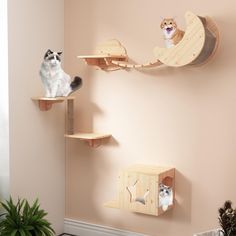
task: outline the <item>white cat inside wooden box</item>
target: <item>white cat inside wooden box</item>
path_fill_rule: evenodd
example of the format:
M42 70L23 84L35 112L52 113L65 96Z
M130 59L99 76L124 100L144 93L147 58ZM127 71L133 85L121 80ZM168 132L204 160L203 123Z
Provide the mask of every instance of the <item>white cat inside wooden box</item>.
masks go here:
M64 71L61 66L61 57L62 52L54 52L49 49L44 55L44 59L41 65L40 72L40 76L44 86L45 90L45 97L51 98L63 96L67 96L69 95L78 89L82 86L82 79L78 76L75 77L73 81L72 81L70 76L64 72Z

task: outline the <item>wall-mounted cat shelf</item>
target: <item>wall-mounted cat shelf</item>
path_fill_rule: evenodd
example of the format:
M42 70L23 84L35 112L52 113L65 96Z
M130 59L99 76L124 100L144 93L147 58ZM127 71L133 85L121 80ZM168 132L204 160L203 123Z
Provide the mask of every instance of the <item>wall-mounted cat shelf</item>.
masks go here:
M118 199L104 204L104 206L114 208L123 209L135 212L158 216L159 215L174 207L175 191L175 169L171 168L155 166L139 165L134 165L122 171L118 178Z
M111 134L93 133L84 133L82 132L74 133L74 123L73 125L74 119L74 100L67 100L66 115L66 132L65 137L67 138L71 138L75 139L82 140L87 143L90 147L98 147L103 143L101 142L106 141L112 136Z
M112 63L113 60L117 61L121 62L120 61L124 62L128 59L126 58L128 57L120 55L116 55L106 54L107 55L102 54L100 55L92 55L82 56L78 56L78 58L84 59L87 65L90 65L95 66L99 69L105 70L107 71L111 71L119 69L117 66Z
M79 58L85 59L88 65L98 66L97 67L103 70L115 70L123 68L139 68L154 67L162 65L165 65L173 67L179 67L189 65L199 65L207 62L214 54L218 47L219 41L219 33L218 29L216 25L212 19L208 17L201 17L196 15L189 11L185 15L186 23L187 25L184 36L180 42L170 48L162 48L158 47L154 48L154 55L156 59L154 61L142 64L136 64L128 62L128 56L125 49L118 40L111 40L103 44L98 46L96 50L96 55L92 56L79 56Z
M111 62L114 60L116 61L120 61L124 62L128 60L126 49L121 45L119 41L114 39L115 40L110 40L102 44L97 45L97 47L94 55L80 56L77 58L84 59L87 65L91 65L103 70L110 71L115 70L120 68Z
M73 97L57 97L53 98L41 97L32 97L31 99L34 101L38 102L39 109L42 111L47 111L51 109L53 104L58 103L64 102L66 100L72 100L76 99Z
M47 111L51 109L53 104L58 103L62 103L60 102L66 101L66 133L64 136L67 138L72 138L85 141L90 147L96 147L100 146L103 142L107 141L112 135L111 134L93 133L81 133L83 132L74 133L74 127L73 123L74 119L74 101L75 97L69 97L57 97L53 98L39 97L32 97L31 99L38 102L39 108L42 111Z
M101 142L108 139L113 135L109 134L92 133L84 133L78 132L80 133L70 134L71 135L67 134L64 136L68 138L73 138L85 141L90 147L97 147L101 145L103 143Z

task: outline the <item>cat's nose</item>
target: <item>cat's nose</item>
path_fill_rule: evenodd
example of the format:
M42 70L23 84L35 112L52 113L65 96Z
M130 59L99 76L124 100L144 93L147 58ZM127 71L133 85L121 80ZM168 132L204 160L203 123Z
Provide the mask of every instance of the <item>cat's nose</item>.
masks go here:
M54 66L55 65L57 64L57 60L51 60L51 62Z

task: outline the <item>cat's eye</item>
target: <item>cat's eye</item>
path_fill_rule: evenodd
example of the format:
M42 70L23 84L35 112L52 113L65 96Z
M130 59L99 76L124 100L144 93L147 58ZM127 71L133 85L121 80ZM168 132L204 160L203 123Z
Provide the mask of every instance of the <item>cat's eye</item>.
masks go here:
M169 23L172 25L172 22Z
M166 24L168 23L164 22L165 25L168 25Z

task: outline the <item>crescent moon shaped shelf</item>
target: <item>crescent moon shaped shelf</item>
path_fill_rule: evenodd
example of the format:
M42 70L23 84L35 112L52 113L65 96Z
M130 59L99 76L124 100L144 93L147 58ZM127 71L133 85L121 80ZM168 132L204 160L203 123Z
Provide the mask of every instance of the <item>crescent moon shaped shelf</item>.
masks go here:
M200 17L196 15L191 12L187 12L185 15L187 26L185 33L181 41L176 45L170 48L163 48L157 47L154 49L154 53L155 57L159 59L162 63L168 66L177 67L188 65L196 65L201 64L209 60L210 58L215 52L218 46L219 38L219 33L217 28L214 22L208 17Z
M129 68L134 68L139 69L144 68L157 67L161 65L165 65L173 67L179 67L189 65L200 65L209 61L215 53L219 44L219 32L217 26L211 18L198 16L189 11L185 13L186 24L187 26L182 40L177 44L169 48L164 48L158 47L154 48L154 55L156 60L142 64L137 64L128 62L128 56L125 48L117 39L110 40L102 44L98 45L94 55L84 56L78 56L78 58L84 59L88 65L96 66L101 69L107 71Z

